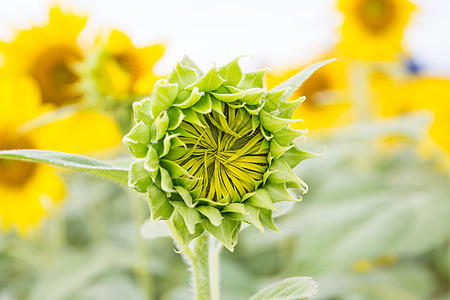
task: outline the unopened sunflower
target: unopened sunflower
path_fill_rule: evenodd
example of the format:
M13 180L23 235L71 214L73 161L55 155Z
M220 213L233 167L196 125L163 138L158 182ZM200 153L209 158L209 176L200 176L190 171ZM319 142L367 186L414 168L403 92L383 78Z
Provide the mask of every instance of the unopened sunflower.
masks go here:
M121 100L129 100L137 97L141 97L149 94L154 84L158 79L153 72L153 67L162 56L166 47L160 43L153 45L140 48L133 45L129 37L123 33L117 30L113 30L107 37L105 42L101 37L97 43L96 49L89 54L86 60L79 68L83 75L82 82L82 87L90 97L98 101L105 101L105 99L110 99L114 101ZM99 103L103 105L106 103Z
M290 124L297 121L291 119L292 113L305 97L293 101L287 101L293 92L291 88L285 88L281 85L268 93L263 84L263 78L268 69L243 74L236 59L217 70L214 66L205 75L189 61L177 65L167 79L161 79L155 84L153 96L135 103L134 108L136 124L123 140L136 160L131 167L129 175L129 185L147 196L153 220L169 220L182 242L181 248L185 249L191 240L200 235L206 230L220 240L229 250L233 250L242 221L248 223L263 231L265 227L278 231L271 214L278 209L273 205L280 201L294 201L307 191L306 184L291 170L303 160L316 155L301 150L293 141L305 132L291 128ZM297 191L297 198L291 195L287 189Z
M350 58L366 60L392 60L399 56L403 50L402 46L404 30L410 19L414 7L412 3L407 0L338 0L338 7L344 15L344 21L341 29L342 39L339 46L344 56Z
M108 118L92 111L83 111L70 117L36 127L29 125L37 118L48 112L48 107L43 106L39 91L39 86L31 78L23 77L0 76L0 150L21 149L47 149L72 152L73 153L103 149L117 144L120 140L120 132L114 122ZM36 228L55 202L60 201L64 194L64 185L51 167L40 164L0 159L0 230L16 230L25 236Z

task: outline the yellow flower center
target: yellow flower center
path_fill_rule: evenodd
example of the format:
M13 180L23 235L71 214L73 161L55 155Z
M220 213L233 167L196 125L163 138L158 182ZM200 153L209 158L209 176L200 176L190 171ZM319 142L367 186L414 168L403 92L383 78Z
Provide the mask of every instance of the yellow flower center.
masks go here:
M136 56L131 53L127 53L123 52L125 53L119 53L114 55L114 58L118 65L124 70L129 73L133 80L135 80L139 78L142 72L140 65Z
M395 7L391 1L393 0L361 0L356 8L356 15L358 19L365 28L370 32L376 34L389 30L389 28L394 21L395 15L396 14Z
M72 70L72 64L81 60L81 55L78 49L76 48L65 46L56 46L48 49L37 57L33 65L31 66L30 73L36 80L40 88L42 94L43 102L56 104L58 106L62 105L70 101L76 100L81 96L72 85L80 79Z
M25 185L27 181L32 177L36 170L36 164L34 163L10 160L0 159L0 185L12 188L20 188ZM30 140L25 137L21 136L13 136L6 132L1 132L0 137L0 150L25 149L29 149L34 148Z
M317 72L306 81L302 86L296 93L296 99L302 96L305 96L307 101L303 102L301 106L305 106L313 108L319 105L320 101L319 100L319 94L330 89L331 89L331 84L330 79L319 72Z
M224 116L214 111L204 116L207 126L203 127L198 125L183 121L180 126L185 131L185 135L180 136L180 140L185 144L187 149L183 156L176 160L188 173L198 179L190 188L190 190L201 189L200 197L210 199L214 201L220 201L228 196L228 202L235 201L247 193L255 190L261 182L264 174L268 167L268 148L263 146L264 137L261 133L259 127L253 130L252 125L252 117L244 108L234 109L224 105ZM181 146L175 148L184 149Z

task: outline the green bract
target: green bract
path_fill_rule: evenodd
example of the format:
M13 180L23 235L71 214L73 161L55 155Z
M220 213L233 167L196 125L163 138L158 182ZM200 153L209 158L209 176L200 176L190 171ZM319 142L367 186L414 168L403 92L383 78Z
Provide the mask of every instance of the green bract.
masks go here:
M264 227L278 231L272 219L272 213L277 210L274 204L280 201L297 201L307 190L305 183L295 175L292 169L305 159L316 155L299 149L292 141L305 132L292 129L289 125L297 120L290 120L293 111L305 98L294 101L287 100L298 86L319 66L313 66L305 73L301 73L269 92L264 88L263 79L268 69L247 73L241 71L237 58L217 70L214 66L204 75L190 60L185 60L177 65L167 79L158 81L155 85L153 97L134 103L134 109L136 124L123 140L131 153L136 159L129 172L129 185L147 196L153 221L170 220L182 243L181 248L186 248L190 241L207 230L232 251L242 222L249 223L264 232ZM288 189L298 190L296 198L292 196Z

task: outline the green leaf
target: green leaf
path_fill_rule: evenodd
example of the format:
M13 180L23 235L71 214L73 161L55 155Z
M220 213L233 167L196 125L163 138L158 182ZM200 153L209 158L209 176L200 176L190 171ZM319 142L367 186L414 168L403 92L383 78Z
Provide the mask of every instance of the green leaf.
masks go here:
M268 192L265 188L261 188L256 190L254 194L247 200L243 203L257 207L263 208L275 211L277 210L274 206L271 197Z
M140 122L133 127L128 134L125 135L122 141L129 150L132 155L137 158L142 158L146 157L148 150L148 144L150 140L150 127L146 123Z
M184 56L184 57L181 62L182 65L193 69L195 70L198 76L203 76L203 72L201 70L188 56Z
M263 108L266 112L273 112L277 110L279 106L281 101L288 99L290 97L286 95L290 89L291 88L286 88L276 91L271 91L267 92L263 99L265 102L265 104Z
M240 228L240 222L231 219L225 216L220 226L215 226L207 219L203 219L202 223L205 229L222 242L225 247L230 251L233 252L235 245L237 241L237 234Z
M34 150L7 150L3 151L0 151L0 158L44 163L54 166L94 174L109 179L113 180L122 184L127 185L128 179L128 169L122 168L114 167L105 162L83 156L54 151Z
M129 173L128 186L135 189L141 193L145 193L147 190L148 186L152 184L152 180L149 173L145 168L145 160L139 160L135 162L134 162L131 167Z
M310 152L302 150L296 146L294 146L284 153L281 157L291 168L295 168L298 164L304 160L311 158L319 157L325 155L325 152L321 154L317 154ZM272 147L271 150L272 152Z
M317 294L318 290L317 284L312 278L308 277L292 277L283 280L277 283L271 285L265 288L250 298L250 300L304 300L309 299Z
M264 86L263 80L265 75L271 69L267 68L265 68L258 71L253 72L245 73L243 78L240 83L239 82L238 88L243 89L257 88L261 88L261 90Z
M172 215L174 208L170 203L168 198L166 194L162 191L153 183L148 189L147 196L148 201L151 212L151 217L154 222L161 220L165 220L169 219Z
M273 211L271 210L261 208L260 210L259 217L261 224L267 228L277 232L281 232L275 224L273 220Z
M193 110L198 112L204 114L210 113L212 109L212 102L209 94L205 94L207 95L202 96L198 102L194 105L192 107Z
M160 79L155 85L153 93L154 97L152 101L151 113L153 118L157 118L160 113L161 112L169 108L175 100L178 93L178 85L176 84L164 83L164 79Z
M166 134L169 124L169 118L167 112L165 111L162 115L160 114L155 120L152 125L150 129L150 138L152 142L155 142L159 140Z
M302 85L304 81L308 79L312 74L320 68L333 61L337 59L330 59L320 62L316 63L304 69L289 79L275 87L270 91L276 91L281 90L287 88L291 88L291 90L286 93L286 96L289 97Z
M170 201L170 203L175 209L181 215L190 234L194 234L196 229L195 230L195 225L196 225L202 221L202 219L200 214L197 210L196 208L192 208L187 206L184 202L185 201Z
M177 98L173 105L182 109L185 109L190 107L196 104L201 98L204 94L204 93L199 91L198 87L195 87L188 96L186 94L184 98ZM182 93L178 96L181 97Z
M277 117L264 111L262 111L259 115L260 120L262 125L269 131L273 133L274 132L278 131L285 126L290 124L291 123L297 121L295 120L289 119L285 119Z
M222 223L223 217L218 209L215 208L211 206L201 206L197 207L197 210L206 217L207 217L214 226L218 226Z
M274 111L273 114L279 117L284 118L291 118L293 113L306 98L307 97L301 97L297 99L290 101L281 101L277 111Z
M181 63L178 63L169 76L167 80L168 82L173 84L177 83L179 87L180 90L183 90L188 86L197 81L197 75L195 70L194 69L187 66L182 66Z
M243 76L243 74L240 68L239 63L239 59L243 57L244 56L239 56L226 65L220 68L219 67L218 73L221 78L225 79L224 85L228 85L237 86L241 80Z
M214 66L202 77L199 79L194 83L186 88L186 89L193 90L196 86L200 91L205 92L209 92L214 90L220 87L224 81L221 77L217 75L217 70L215 66Z
M186 249L191 241L195 238L200 235L204 232L204 228L199 224L195 226L195 230L194 234L191 234L188 229L186 225L185 220L180 213L176 210L173 214L172 221L173 227L175 230L175 234L176 234L175 238L179 244L180 250L182 252Z
M147 125L151 126L152 123L154 119L151 114L151 110L152 104L151 98L144 98L144 99L138 102L134 102L133 105L134 116L135 120L137 123L142 122L146 123Z
M245 208L246 214L236 213L227 213L227 217L228 217L233 220L246 222L247 223L254 226L262 232L264 233L264 229L263 225L262 225L259 217L260 209L254 206L248 204L244 204Z

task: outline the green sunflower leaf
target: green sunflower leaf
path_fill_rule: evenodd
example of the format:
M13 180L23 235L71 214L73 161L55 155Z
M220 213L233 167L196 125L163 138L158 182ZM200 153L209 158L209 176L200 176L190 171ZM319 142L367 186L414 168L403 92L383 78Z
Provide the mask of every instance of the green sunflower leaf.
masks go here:
M110 166L112 165L105 162L83 156L54 151L34 150L7 150L3 151L0 151L0 158L43 163L58 167L94 174L107 179L113 180L122 184L127 185L128 179L128 169Z
M255 191L253 195L248 198L244 203L253 206L261 208L269 209L270 210L277 211L277 210L273 204L271 197L267 190L264 188L260 188Z
M282 201L301 201L296 199L288 192L288 191L284 183L266 183L268 184L264 185L264 189L266 189L270 195L273 202L274 203L276 203Z
M156 142L162 138L163 138L167 131L169 124L169 118L166 111L164 113L159 115L155 120L152 125L150 129L150 139L152 142Z
M173 105L182 109L185 109L191 107L197 103L201 98L204 94L204 93L200 91L198 87L194 87L189 96L183 97L181 96L176 99Z
M135 162L134 162L131 167L129 171L129 175L128 184L129 187L134 188L138 191L142 193L146 193L148 186L152 184L152 180L149 173L145 168L144 165L145 161L143 160L139 160Z
M259 212L259 217L261 224L267 228L277 232L281 232L275 224L273 220L273 211L268 209L261 208Z
M183 201L170 201L170 203L175 209L182 217L183 218L189 233L193 235L195 232L195 225L201 222L202 220L201 216L197 209L195 208L188 207Z
M154 88L152 101L151 112L153 119L157 118L160 113L161 112L169 108L175 100L178 93L178 84L163 83L165 82L162 78L161 80L157 81Z
M209 219L210 222L215 226L220 226L221 222L222 224L223 217L218 209L215 208L211 206L201 206L197 207L197 209L199 212Z
M277 283L271 285L265 288L250 298L249 300L307 300L316 295L318 291L318 287L316 282L314 282L312 278L308 277L292 277L283 280Z
M229 213L225 215L229 217L229 218L236 221L240 221L245 222L255 227L264 233L264 229L263 225L262 225L259 217L260 209L251 205L247 204L244 203L246 214L234 213Z
M259 115L261 123L267 130L273 133L277 132L278 131L282 128L291 123L297 121L295 120L289 119L285 119L274 116L264 111L261 111Z
M194 83L194 82L198 80L196 71L190 67L182 66L181 63L178 63L169 76L167 80L170 83L174 84L178 84L179 90L183 90L188 86Z
M265 102L264 108L263 109L267 112L273 112L277 111L279 106L281 102L289 98L287 95L290 89L291 88L287 88L276 91L271 91L267 92L263 99Z
M243 74L240 68L239 63L239 59L243 57L244 56L239 56L226 65L223 66L219 68L218 73L221 78L225 79L224 85L228 85L237 86L241 80L243 76Z
M301 161L312 158L323 156L325 152L321 154L317 154L310 152L302 150L295 145L284 153L281 157L284 161L286 161L291 168L295 168Z
M138 102L134 102L133 105L134 116L136 123L143 122L150 126L154 119L151 114L151 110L152 104L151 98L144 98L144 99Z
M200 235L204 232L204 228L199 224L196 226L193 234L191 234L186 225L185 220L181 214L176 210L175 210L171 219L176 236L175 237L179 244L180 250L182 252L186 250L192 240Z
M184 56L184 57L181 62L182 65L186 67L188 67L196 71L197 75L199 76L203 76L203 72L201 70L188 56Z
M337 60L335 59L330 59L320 62L316 63L304 69L289 79L275 87L270 91L278 91L286 88L290 88L290 92L287 92L286 96L289 97L302 85L304 81L308 79L312 74L320 68L331 62Z
M205 229L214 236L221 241L228 250L232 252L234 251L234 247L237 241L237 234L239 231L241 223L237 221L235 221L225 215L220 226L214 226L207 218L203 219L202 223Z
M149 206L151 213L151 217L154 222L161 220L165 220L170 219L174 211L174 207L170 203L168 198L166 194L158 188L155 184L151 184L148 189L147 196Z
M196 86L200 91L205 92L210 92L220 87L224 81L220 76L218 76L216 67L214 66L202 77L199 79L194 83L186 88L186 89L193 90Z
M132 155L137 158L142 158L146 157L148 150L148 142L150 139L150 128L146 123L140 122L133 127L127 135L125 135L122 141L129 150Z
M306 98L307 97L300 97L300 98L290 101L282 101L279 106L278 110L273 112L273 114L279 117L284 118L291 118L292 114L293 114L294 110L296 110Z
M271 70L269 68L265 68L258 71L253 72L245 73L243 79L242 79L237 87L240 89L259 88L263 89L261 88L265 87L263 82L265 74Z
M282 128L278 131L273 133L273 137L277 142L280 146L287 147L288 147L293 140L301 136L305 133L305 131L292 129L288 126Z

